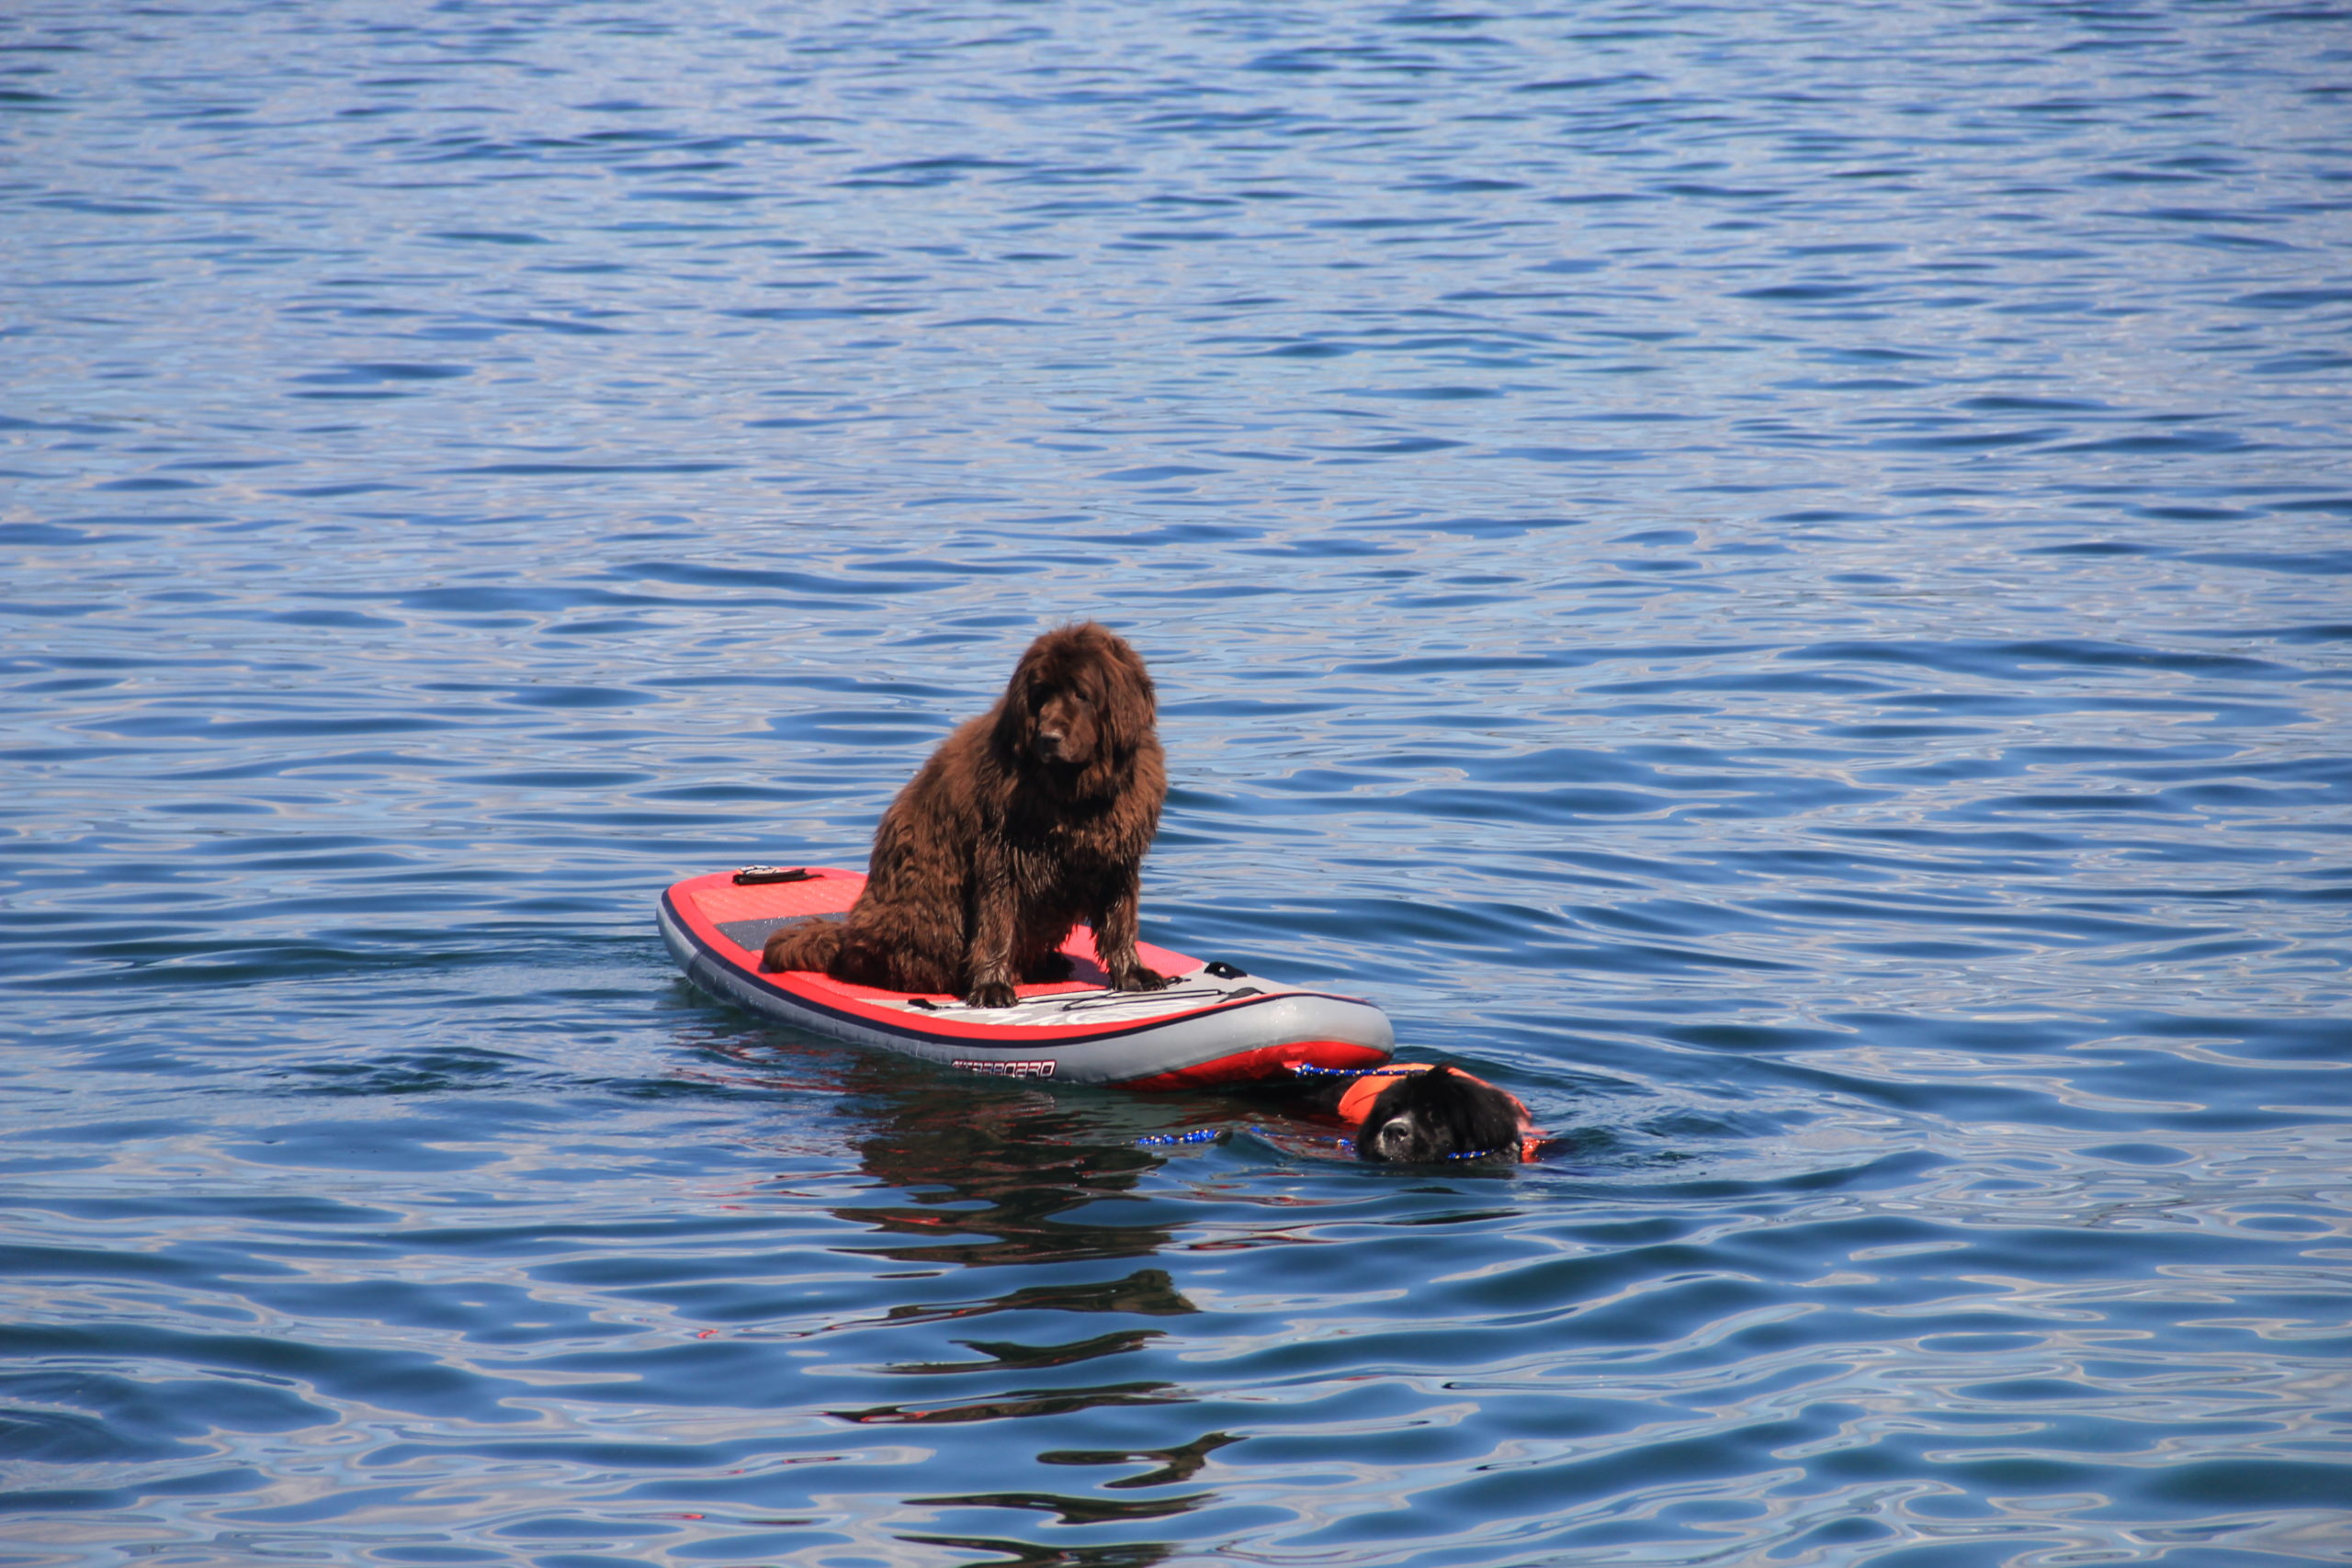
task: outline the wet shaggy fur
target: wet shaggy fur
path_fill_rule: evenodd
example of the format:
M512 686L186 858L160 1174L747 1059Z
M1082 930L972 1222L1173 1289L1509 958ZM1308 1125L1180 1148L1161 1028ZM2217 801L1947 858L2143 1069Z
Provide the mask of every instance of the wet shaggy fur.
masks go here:
M1490 1153L1520 1157L1521 1127L1518 1103L1504 1091L1443 1066L1402 1077L1376 1097L1357 1134L1354 1152L1364 1160L1404 1163L1436 1161L1464 1155Z
M1099 958L1115 989L1150 991L1168 983L1136 958L1138 868L1154 835L1166 788L1153 685L1139 657L1122 638L1098 624L1082 622L1041 635L1023 654L997 705L955 730L887 809L876 831L867 885L843 922L813 922L776 933L762 954L764 970L821 970L835 978L901 991L957 995L975 1007L1012 1006L1017 982L1067 978L1070 961L1056 951L1077 921L1091 923Z

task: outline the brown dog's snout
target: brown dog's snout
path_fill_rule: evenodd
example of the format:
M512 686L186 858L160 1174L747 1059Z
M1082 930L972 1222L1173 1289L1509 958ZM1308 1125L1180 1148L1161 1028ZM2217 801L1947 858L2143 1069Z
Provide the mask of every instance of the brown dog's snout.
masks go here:
M1046 760L1065 763L1083 763L1091 759L1093 737L1090 717L1082 705L1058 694L1037 713L1035 734L1038 751Z

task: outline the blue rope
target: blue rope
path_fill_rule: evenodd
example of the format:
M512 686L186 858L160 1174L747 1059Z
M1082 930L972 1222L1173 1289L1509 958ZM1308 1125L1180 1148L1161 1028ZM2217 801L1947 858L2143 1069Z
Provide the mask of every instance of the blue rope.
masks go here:
M1363 1068L1326 1067L1306 1064L1293 1064L1290 1069L1294 1075L1304 1077L1358 1077L1369 1076L1382 1076L1401 1077L1430 1070L1425 1065L1389 1066Z
M1193 1144L1216 1141L1224 1136L1222 1129L1198 1129L1189 1133L1142 1136L1136 1139L1135 1143L1139 1145L1162 1145Z

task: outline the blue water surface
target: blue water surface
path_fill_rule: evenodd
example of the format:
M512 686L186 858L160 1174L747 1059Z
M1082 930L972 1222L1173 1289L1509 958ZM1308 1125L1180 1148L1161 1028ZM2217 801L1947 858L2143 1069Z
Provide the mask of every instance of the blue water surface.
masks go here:
M2163 0L447 0L17 1L0 15L0 1564L950 1565L2166 1564L2236 1568L2351 1559L2352 892L2352 15L2327 6ZM1380 1001L1410 1056L1475 1065L1559 1135L1545 1164L1502 1172L1360 1168L1274 1107L970 1080L772 1029L683 985L650 918L667 882L755 859L857 863L888 795L1043 626L1091 615L1131 637L1159 680L1174 788L1144 890L1152 941Z

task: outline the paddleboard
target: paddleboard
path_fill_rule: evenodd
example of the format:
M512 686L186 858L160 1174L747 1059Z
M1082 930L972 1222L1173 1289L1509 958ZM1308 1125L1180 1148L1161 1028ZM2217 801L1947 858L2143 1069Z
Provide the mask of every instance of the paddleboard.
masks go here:
M1394 1045L1392 1027L1379 1009L1361 999L1290 986L1139 942L1138 956L1172 984L1154 993L1111 991L1085 926L1075 928L1060 950L1073 961L1069 980L1019 986L1014 1007L974 1009L952 995L900 993L842 982L817 972L761 973L760 953L774 931L805 920L843 918L865 883L859 873L814 866L751 868L687 878L663 893L657 916L665 945L688 979L711 995L782 1023L857 1044L899 1051L970 1073L1157 1090L1291 1077L1295 1066L1366 1067L1386 1061Z

